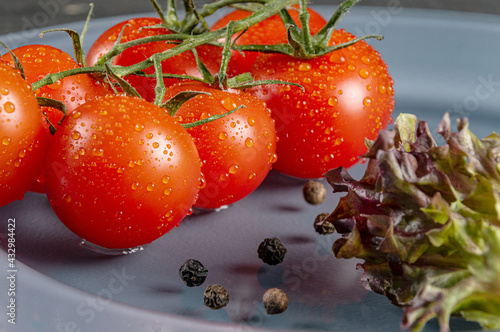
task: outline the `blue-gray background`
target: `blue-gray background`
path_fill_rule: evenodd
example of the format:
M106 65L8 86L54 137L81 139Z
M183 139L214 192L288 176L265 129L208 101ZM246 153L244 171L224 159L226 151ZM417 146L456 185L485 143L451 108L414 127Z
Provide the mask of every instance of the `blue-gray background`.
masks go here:
M89 2L95 2L95 18L119 15L133 14L151 11L150 1L146 0L30 0L19 0L15 1L5 0L0 0L0 35L15 32L24 31L34 28L39 28L62 23L84 20L87 15ZM494 0L370 0L364 0L359 4L370 6L385 6L396 5L400 7L410 7L477 12L500 14L500 0ZM339 4L341 0L312 0L311 4L330 4L335 5ZM205 4L207 0L195 0L195 4ZM159 0L160 4L165 4L166 0Z

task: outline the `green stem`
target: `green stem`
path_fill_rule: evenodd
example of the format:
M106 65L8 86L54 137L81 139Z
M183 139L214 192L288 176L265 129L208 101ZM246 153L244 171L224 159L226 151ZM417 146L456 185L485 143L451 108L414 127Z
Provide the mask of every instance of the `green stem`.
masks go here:
M315 46L321 45L323 46L327 46L330 39L334 32L336 28L337 24L341 19L349 10L352 7L361 0L346 0L337 7L337 9L325 26L317 33L313 36Z
M202 125L216 120L226 116L233 113L242 108L246 108L246 106L245 105L241 105L236 108L226 113L213 115L205 119L185 124L181 124L183 127L187 129Z
M156 75L155 98L154 104L158 106L162 104L166 90L162 74L162 68L161 61L157 58L159 57L154 56L153 58L155 71Z
M143 38L121 44L118 43L92 67L83 67L51 74L32 84L33 91L43 86L52 84L65 77L80 74L100 73L107 72L106 68L104 64L118 54L128 47L152 41L170 40L181 41L178 45L164 52L155 55L161 61L190 50L203 44L212 44L227 35L227 27L219 29L199 35L173 34L161 35ZM272 0L264 5L262 8L243 19L234 22L233 26L235 34L275 14L287 6L296 4L298 0ZM112 68L114 74L123 77L146 69L154 65L153 57L150 58L136 64L127 67L115 66Z
M151 36L140 38L122 43L117 43L109 52L105 54L98 60L97 65L102 65L117 55L121 54L125 50L131 47L152 42L163 41L177 41L185 39L190 38L190 36L185 34L163 34L161 35Z
M73 47L76 61L80 66L85 67L86 65L85 58L83 50L81 40L82 42L80 35L76 31L69 29L64 28L61 28L57 29L52 29L43 31L39 34L41 39L45 33L50 32L65 32L69 35L72 40Z
M181 23L181 32L186 33L191 33L196 25L201 24L201 31L204 32L211 30L208 24L203 17L196 8L193 0L183 0L185 8L185 13L184 19ZM188 22L192 22L196 24L194 25L188 24Z
M151 3L155 11L159 16L163 24L167 25L168 23L168 21L164 14L162 9L158 2L155 0L150 0Z
M232 36L234 32L234 23L232 20L228 25L227 30L227 34L225 40L225 44L222 53L221 59L221 63L218 75L219 82L219 86L222 90L227 88L227 74L228 65L232 54L231 43L232 45Z
M312 40L309 23L310 19L310 15L308 10L307 9L307 1L305 0L300 0L300 6L299 19L301 23L302 27L302 35L305 49L306 49L309 54L313 53L313 45Z
M226 7L238 4L251 3L258 3L265 4L269 2L269 0L222 0L212 3L204 5L200 11L199 12L202 17L206 17L211 15L220 9Z
M162 61L192 49L196 47L219 39L225 37L227 31L227 27L226 27L200 35L189 36L183 35L176 35L178 40L178 36L181 36L185 38L180 44L171 49L159 54ZM234 22L234 32L236 33L245 29L273 15L283 8L290 5L296 4L297 0L276 0L266 4L263 8L255 12L249 16L240 20ZM117 68L116 73L121 76L125 76L150 67L154 65L153 60L150 58L131 66Z
M57 81L66 77L81 74L102 73L107 71L104 65L98 65L90 67L84 67L76 68L51 74L49 74L40 80L32 84L32 90L34 91L44 86L56 83Z

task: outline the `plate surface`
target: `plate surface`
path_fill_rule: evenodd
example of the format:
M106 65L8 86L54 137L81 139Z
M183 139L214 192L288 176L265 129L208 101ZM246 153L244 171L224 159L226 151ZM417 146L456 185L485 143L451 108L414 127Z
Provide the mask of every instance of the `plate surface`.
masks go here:
M27 194L25 199L0 208L0 239L2 246L0 253L0 303L5 310L9 299L6 294L9 287L6 247L8 218L16 219L16 325L8 324L4 314L0 321L0 331L248 331L259 330L398 331L402 312L390 304L386 298L363 290L360 284L355 260L338 260L333 257L330 247L338 235L322 236L315 234L312 223L318 213L333 211L340 197L330 193L325 204L313 207L304 202L301 191L304 183L272 171L262 186L248 197L226 210L190 216L178 227L140 252L123 256L101 256L87 251L78 245L79 239L65 228L57 219L43 194ZM500 119L500 67L498 63L500 52L500 38L500 21L498 16L400 8L357 7L344 17L339 26L356 34L382 33L386 40L371 42L382 54L395 81L396 105L395 117L399 112L410 112L429 122L432 130L446 111L453 118L469 116L472 130L482 137L497 129ZM0 37L10 48L31 43L47 43L71 53L71 41L61 33L46 34L40 41L37 33L27 31ZM285 263L275 267L264 266L257 256L257 247L264 238L278 236L288 249ZM178 275L179 266L188 258L198 259L209 269L209 275L204 286L193 288L185 287ZM270 287L279 287L286 291L290 299L290 306L283 315L266 316L261 301L262 294ZM231 303L225 308L215 312L203 306L203 287L211 283L220 283L228 289ZM114 17L93 21L85 39L88 47L103 30L126 18ZM451 326L454 331L479 330L479 325L452 318ZM332 6L315 6L327 18L336 9ZM363 174L364 165L357 165L349 171L356 176ZM439 331L438 322L432 320L424 331ZM84 23L65 26L80 31Z

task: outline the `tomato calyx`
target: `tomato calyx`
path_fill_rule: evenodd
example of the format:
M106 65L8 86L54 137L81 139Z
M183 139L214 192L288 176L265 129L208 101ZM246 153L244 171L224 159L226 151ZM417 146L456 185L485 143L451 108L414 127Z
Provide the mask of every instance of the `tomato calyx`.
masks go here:
M279 13L287 29L287 34L288 44L264 45L234 45L232 49L242 51L256 51L266 53L279 53L288 55L300 59L307 60L323 56L330 53L350 46L360 41L374 38L381 41L384 37L380 35L367 35L359 37L343 43L331 46L328 45L330 39L336 28L337 24L350 8L361 0L347 0L340 4L335 12L325 26L315 35L311 35L309 27L309 19L310 15L307 9L306 0L300 0L300 10L299 19L303 28L300 28L287 11L282 9Z
M210 93L202 91L196 91L186 90L179 93L167 100L164 104L160 105L161 108L166 109L170 116L175 117L176 113L182 106L185 103L189 100L201 94L207 95L211 95ZM225 113L221 114L216 114L200 120L188 123L183 123L181 124L185 129L192 128L206 124L231 114L239 110L247 107L243 104Z
M86 19L81 35L76 31L71 29L63 28L54 29L46 30L42 31L39 35L41 39L45 33L52 32L66 32L72 40L74 53L76 62L82 67L86 67L86 64L84 52L82 46L85 34L86 34L88 26L92 16L94 6L92 2L89 6L89 12Z
M62 102L61 101L49 98L41 97L36 97L37 101L40 106L45 106L54 108L62 112L64 114L63 115L57 124L61 125L62 122L67 115L67 106ZM51 134L54 135L56 131L56 127L55 126L49 119L47 114L43 114L46 120L49 125L49 129Z
M0 41L0 45L1 45L8 51L11 56L13 60L15 69L16 69L20 72L20 76L24 79L26 79L26 75L25 74L24 69L21 62L17 56L15 54L7 45Z
M180 33L176 33L146 37L126 42L121 44L117 43L109 52L102 56L94 66L78 68L48 75L40 80L32 84L34 90L46 85L53 84L58 80L68 76L80 74L102 74L108 72L105 65L107 62L112 69L113 74L122 78L131 74L138 75L145 75L143 71L146 69L174 56L186 52L192 52L198 46L206 44L221 45L216 41L227 36L227 26L217 30L195 35ZM165 41L167 40L177 43L176 46L161 53L158 53L147 59L127 67L117 66L111 66L111 61L113 57L121 53L124 49L141 44L157 41ZM233 31L235 33L245 30L247 27L257 23L273 15L287 6L295 4L297 0L272 0L264 4L261 9L256 11L246 18L234 22ZM240 0L223 0L215 6L203 8L209 8L198 15L201 17L220 7L226 6L232 3L243 2ZM162 76L189 79L196 79L189 76L179 75L161 74ZM162 98L158 97L157 102Z

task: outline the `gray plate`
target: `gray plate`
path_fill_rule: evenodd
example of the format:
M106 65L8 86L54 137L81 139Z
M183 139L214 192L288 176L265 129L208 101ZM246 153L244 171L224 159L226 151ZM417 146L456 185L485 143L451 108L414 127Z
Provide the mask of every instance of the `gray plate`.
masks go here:
M78 245L79 239L65 228L57 219L43 194L27 194L25 199L0 208L1 225L0 238L3 245L0 251L0 302L4 312L0 318L0 331L246 331L261 330L398 331L402 312L384 297L362 290L355 260L336 260L331 253L331 246L337 236L319 236L313 231L312 222L317 214L332 211L340 197L330 193L326 203L318 207L308 206L301 197L303 182L272 172L263 185L247 198L220 212L193 215L171 232L148 246L144 251L124 256L101 256L87 251ZM355 34L382 33L386 40L372 42L387 62L394 79L397 103L395 115L400 112L412 112L431 123L431 130L446 111L454 118L470 116L472 129L481 137L495 131L500 119L500 114L497 109L500 104L500 18L496 16L410 9L356 7L344 18L340 25ZM216 311L203 307L203 287L186 288L178 276L178 268L189 257L203 262L210 272L206 284L220 283L229 290L231 302L226 308ZM5 250L8 218L16 219L16 325L7 323L8 262ZM277 267L264 266L257 256L257 247L264 238L278 236L289 250L285 262ZM71 41L61 33L47 34L40 41L36 33L26 31L0 38L12 47L30 43L43 42L71 52ZM278 286L285 290L290 298L290 307L283 315L266 316L260 299L267 288ZM102 30L126 18L116 17L93 21L86 39L88 46ZM452 318L452 331L479 330L479 325ZM314 7L327 17L335 10L333 6ZM433 321L426 325L425 331L439 331L437 322ZM365 166L357 165L350 170L355 175L361 175ZM78 23L68 27L81 31L83 24Z

